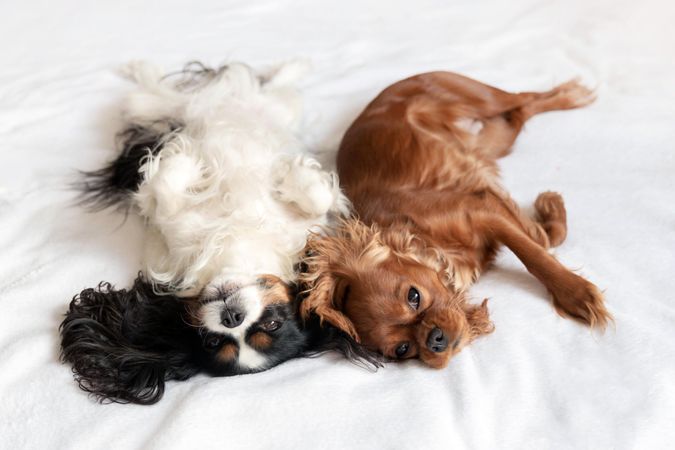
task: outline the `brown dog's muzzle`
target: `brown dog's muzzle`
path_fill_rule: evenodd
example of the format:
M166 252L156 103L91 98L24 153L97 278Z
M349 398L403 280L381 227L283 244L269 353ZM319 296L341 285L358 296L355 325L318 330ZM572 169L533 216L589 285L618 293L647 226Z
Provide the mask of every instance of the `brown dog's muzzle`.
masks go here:
M468 322L462 311L451 311L445 310L425 319L420 325L416 335L420 350L419 358L426 364L435 368L441 368L446 366L451 358L461 347L462 342L467 342L470 340L466 336L469 330Z

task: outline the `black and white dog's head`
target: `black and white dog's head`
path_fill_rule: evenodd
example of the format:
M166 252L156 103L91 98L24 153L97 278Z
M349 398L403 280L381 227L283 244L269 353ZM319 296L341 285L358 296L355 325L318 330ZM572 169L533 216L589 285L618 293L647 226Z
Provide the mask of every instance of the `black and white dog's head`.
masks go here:
M373 368L380 366L380 357L354 341L346 334L327 324L322 324L316 315L304 323L296 318L303 298L295 296L273 277L259 280L259 285L266 293L258 306L251 308L239 302L237 293L212 293L211 297L185 298L154 291L152 286L140 274L131 289L115 289L108 283L102 283L96 288L85 289L73 299L60 327L62 360L71 364L80 387L104 402L154 404L162 398L167 380L185 380L201 372L214 376L227 376L259 372L298 356L314 356L330 350L338 351L357 364Z
M258 279L253 283L234 283L213 291L207 291L188 303L187 310L189 323L200 330L207 353L214 357L201 360L205 369L213 375L226 375L233 371L237 373L249 373L264 370L297 355L303 350L306 340L299 328L295 315L294 296L286 284L275 276L269 275Z
M155 292L151 284L139 276L131 289L116 290L109 283L101 283L96 289L85 289L73 299L61 327L62 359L72 364L79 386L104 400L150 404L159 400L163 394L166 379L184 380L200 372L216 376L227 376L262 371L298 355L307 349L309 333L301 330L295 315L294 299L284 286L272 278L259 281L266 293L259 304L253 306L239 302L237 293L214 294L211 298L181 298L174 295Z

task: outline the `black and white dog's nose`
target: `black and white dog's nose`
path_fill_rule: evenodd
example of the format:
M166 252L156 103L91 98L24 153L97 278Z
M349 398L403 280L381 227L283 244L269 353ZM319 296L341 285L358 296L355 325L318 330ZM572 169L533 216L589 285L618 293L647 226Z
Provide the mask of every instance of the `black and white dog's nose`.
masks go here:
M228 328L233 328L239 326L243 321L246 315L244 311L237 306L228 306L226 305L223 309L221 315L221 321L224 326Z

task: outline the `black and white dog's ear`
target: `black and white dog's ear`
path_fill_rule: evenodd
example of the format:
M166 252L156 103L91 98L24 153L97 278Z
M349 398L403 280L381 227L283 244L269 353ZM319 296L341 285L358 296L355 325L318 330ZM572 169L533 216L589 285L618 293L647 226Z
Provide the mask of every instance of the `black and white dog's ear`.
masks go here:
M326 322L321 323L319 316L312 315L310 318L304 321L304 330L308 337L308 343L302 356L311 357L319 356L329 351L334 351L340 353L348 360L354 364L368 370L375 371L382 366L386 359L379 354L370 350L361 344L357 342L345 332Z
M186 379L200 371L193 360L196 333L184 322L184 307L181 300L170 295L158 295L154 293L152 287L139 276L132 288L128 290L116 290L108 283L101 283L96 289L85 289L73 299L65 318L60 327L61 339L61 358L72 365L76 380L82 389L96 396L102 402L153 404L163 396L166 379Z

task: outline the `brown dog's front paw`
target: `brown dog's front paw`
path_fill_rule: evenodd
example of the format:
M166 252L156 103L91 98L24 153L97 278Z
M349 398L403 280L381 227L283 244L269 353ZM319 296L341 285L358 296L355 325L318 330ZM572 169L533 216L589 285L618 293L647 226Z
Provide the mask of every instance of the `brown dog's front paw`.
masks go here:
M560 245L565 240L567 232L567 228L566 211L563 199L559 193L548 191L539 194L535 202L535 209L537 213L537 218L547 235L551 246L554 247Z
M574 274L574 282L560 288L553 292L553 304L557 311L561 316L571 318L583 324L603 330L612 319L604 304L604 296L595 285Z

